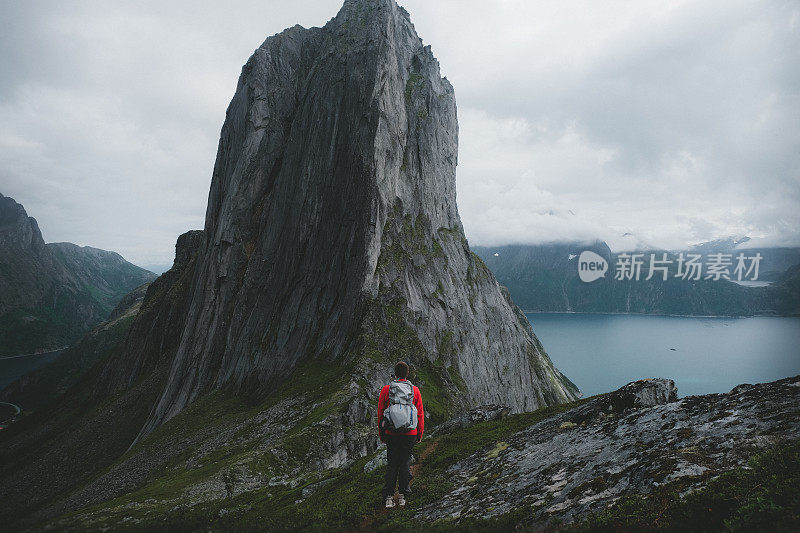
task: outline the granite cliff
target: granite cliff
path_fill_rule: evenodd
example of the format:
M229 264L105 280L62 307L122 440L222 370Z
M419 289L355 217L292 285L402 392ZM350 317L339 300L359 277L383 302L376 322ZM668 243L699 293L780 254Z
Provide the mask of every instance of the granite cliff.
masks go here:
M574 399L577 389L554 368L524 317L479 258L470 252L456 207L457 117L453 87L440 75L438 61L417 36L407 13L390 0L347 0L338 15L321 28L294 27L267 39L245 64L223 126L209 196L204 233L185 324L166 387L142 434L147 434L201 396L218 387L262 398L300 364L312 360L350 365L369 385L361 391L368 395L387 376L392 360L406 357L426 379L442 383L444 401L471 404L494 402L522 411Z
M0 436L0 495L6 503L0 514L18 527L43 523L56 516L130 494L158 479L192 491L191 501L212 501L223 495L310 482L353 465L378 449L374 403L396 360L405 358L412 366L411 378L425 394L426 416L431 427L472 406L491 403L516 413L575 400L578 389L554 367L523 314L466 242L456 206L457 119L453 87L440 74L437 60L416 34L407 13L390 0L347 0L338 15L321 28L294 27L267 39L245 64L223 125L210 191L204 230L190 231L178 238L174 265L69 352L77 368L63 395L31 411ZM53 370L44 369L28 382L11 386L16 392L52 382ZM206 452L222 460L207 462Z

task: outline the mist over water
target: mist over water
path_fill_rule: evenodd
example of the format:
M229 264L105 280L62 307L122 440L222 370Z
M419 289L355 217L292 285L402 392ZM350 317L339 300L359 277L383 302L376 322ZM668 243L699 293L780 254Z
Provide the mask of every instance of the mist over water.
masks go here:
M555 365L580 388L585 396L611 391L633 380L650 377L663 377L675 380L679 396L727 392L738 384L766 382L800 374L800 317L763 317L741 318L717 317L678 317L664 316L564 313L526 313L536 334Z

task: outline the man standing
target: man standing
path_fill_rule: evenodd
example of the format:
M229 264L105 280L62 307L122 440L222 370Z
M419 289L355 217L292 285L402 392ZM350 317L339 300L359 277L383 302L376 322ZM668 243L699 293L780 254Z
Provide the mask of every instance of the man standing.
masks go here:
M424 411L421 394L418 388L408 381L409 367L407 363L401 361L395 366L394 373L395 380L381 389L378 404L378 422L380 439L387 444L387 467L383 492L386 508L395 507L394 499L395 483L399 481L398 494L399 492L398 506L404 506L411 493L409 482L411 478L410 467L411 454L414 444L421 440L424 430Z

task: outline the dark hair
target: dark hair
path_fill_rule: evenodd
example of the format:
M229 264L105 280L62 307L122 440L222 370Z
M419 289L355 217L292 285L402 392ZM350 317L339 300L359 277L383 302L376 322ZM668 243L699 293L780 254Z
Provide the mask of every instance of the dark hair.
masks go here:
M409 365L405 362L402 361L397 363L394 369L394 373L396 378L400 379L401 378L407 378L409 373Z

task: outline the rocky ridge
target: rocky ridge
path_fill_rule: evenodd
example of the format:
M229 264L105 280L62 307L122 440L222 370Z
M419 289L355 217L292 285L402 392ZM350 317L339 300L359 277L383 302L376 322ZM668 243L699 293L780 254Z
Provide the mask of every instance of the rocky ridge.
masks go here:
M139 490L53 521L49 527L59 529L102 530L122 524L137 528L193 527L214 530L254 527L281 529L325 528L333 530L374 529L416 530L423 528L459 531L475 527L487 530L568 530L625 497L652 494L661 489L680 490L680 498L707 486L724 473L745 468L754 454L799 442L800 380L800 376L771 383L738 386L729 393L677 398L673 381L665 379L638 380L616 391L583 401L573 408L548 407L533 413L509 415L494 406L481 406L462 416L457 424L441 427L416 447L414 494L405 513L383 513L377 496L386 455L383 447L355 462L317 464L299 463L277 445L286 426L280 415L303 406L289 396L264 409L233 413L218 426L190 433L163 435L110 469L103 477L118 482L140 476ZM161 477L147 478L141 467L143 457L162 454L166 447L188 451L161 467ZM259 450L240 452L242 443L256 436ZM85 498L108 482L104 482L75 493ZM197 405L175 418L183 426ZM786 463L778 466L796 472L798 464Z
M416 517L425 521L444 519L492 518L522 507L531 509L524 525L541 528L555 519L567 523L603 509L624 495L649 493L658 487L680 479L685 492L696 490L721 473L747 464L747 459L756 451L800 438L800 375L771 383L738 386L728 393L677 398L672 380L641 380L536 424L453 464L449 470L455 488L437 501L420 509Z

